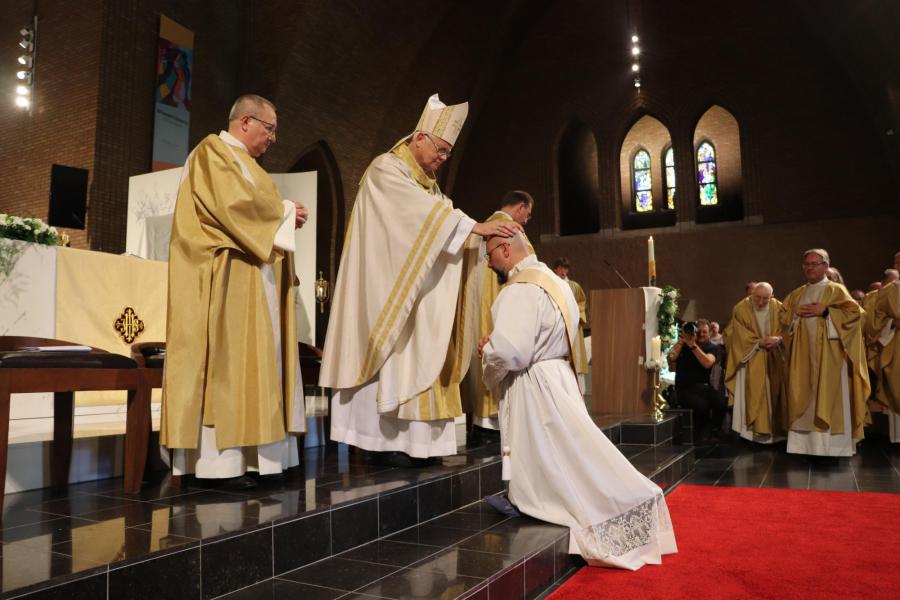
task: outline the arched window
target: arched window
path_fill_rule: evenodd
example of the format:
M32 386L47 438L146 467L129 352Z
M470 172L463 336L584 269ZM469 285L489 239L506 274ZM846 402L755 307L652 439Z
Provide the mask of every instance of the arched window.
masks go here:
M632 179L634 183L634 210L639 213L653 210L652 180L651 173L651 161L649 153L642 148L635 155L633 160Z
M665 167L664 174L664 181L666 190L667 206L668 210L674 210L675 206L675 197L676 187L675 168L673 148L671 146L665 151L664 158L664 163Z
M704 141L699 146L697 152L697 162L700 200L700 204L706 206L718 205L718 189L716 172L717 168L716 159L716 152L714 147L709 141Z

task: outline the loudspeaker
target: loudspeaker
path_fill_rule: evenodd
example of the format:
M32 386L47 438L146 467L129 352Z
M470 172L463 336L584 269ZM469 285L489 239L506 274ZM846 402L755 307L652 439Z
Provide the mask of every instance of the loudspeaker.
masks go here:
M77 229L84 229L88 180L88 170L84 169L53 164L51 168L51 179L48 218L48 225Z

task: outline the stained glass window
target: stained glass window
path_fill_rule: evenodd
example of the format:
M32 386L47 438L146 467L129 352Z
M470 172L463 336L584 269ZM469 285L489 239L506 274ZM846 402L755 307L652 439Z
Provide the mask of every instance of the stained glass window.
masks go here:
M670 210L674 210L675 206L675 195L676 187L675 168L673 148L669 147L666 151L664 156L665 174L665 182L667 201L667 208Z
M647 212L653 210L652 184L650 155L646 150L642 149L635 154L633 162L634 202L636 212Z
M717 168L715 148L710 142L702 142L698 148L697 153L698 174L700 201L701 205L718 205L717 184Z

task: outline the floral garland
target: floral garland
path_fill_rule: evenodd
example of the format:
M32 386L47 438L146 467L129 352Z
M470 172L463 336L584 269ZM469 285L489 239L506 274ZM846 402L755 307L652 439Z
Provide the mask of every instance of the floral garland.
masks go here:
M40 219L34 218L22 218L4 214L0 214L0 238L4 238L48 245L59 245L59 234L55 227L50 227Z
M661 352L664 357L677 339L677 330L675 318L678 308L678 303L679 293L678 289L667 284L662 290L660 297L660 303L657 311L658 333L661 339Z

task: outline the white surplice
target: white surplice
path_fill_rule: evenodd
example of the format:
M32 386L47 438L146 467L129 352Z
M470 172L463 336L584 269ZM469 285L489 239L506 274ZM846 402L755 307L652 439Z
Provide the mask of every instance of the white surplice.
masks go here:
M570 527L569 552L582 555L589 564L635 570L646 564L660 564L662 555L677 552L673 528L662 490L635 469L593 422L586 409L572 368L568 360L569 342L564 317L544 288L531 283L510 284L503 289L492 307L494 329L484 349L483 364L486 384L499 393L502 445L508 460L509 498L525 515ZM510 273L510 279L522 269L538 269L552 276L563 290L570 315L578 315L578 306L568 286L533 256L522 259Z
M299 464L299 454L295 435L288 434L281 440L257 446L218 449L214 427L201 426L200 441L198 450L184 449L174 449L171 458L171 467L174 475L194 474L199 478L217 479L238 477L250 470L265 475L276 474ZM282 374L280 319L274 272L270 264L263 264L260 269L273 330L273 336L278 364L278 373ZM286 252L293 252L295 248L294 232L296 207L292 201L284 200L284 213L274 241L275 246ZM299 362L295 363L295 384L294 414L290 415L290 430L295 431L305 431L305 419L302 377ZM219 135L226 144L247 150L237 138L223 130ZM245 179L255 186L253 178L246 166L235 157ZM169 462L169 450L161 445L163 461ZM188 161L185 165L182 180L188 176Z

